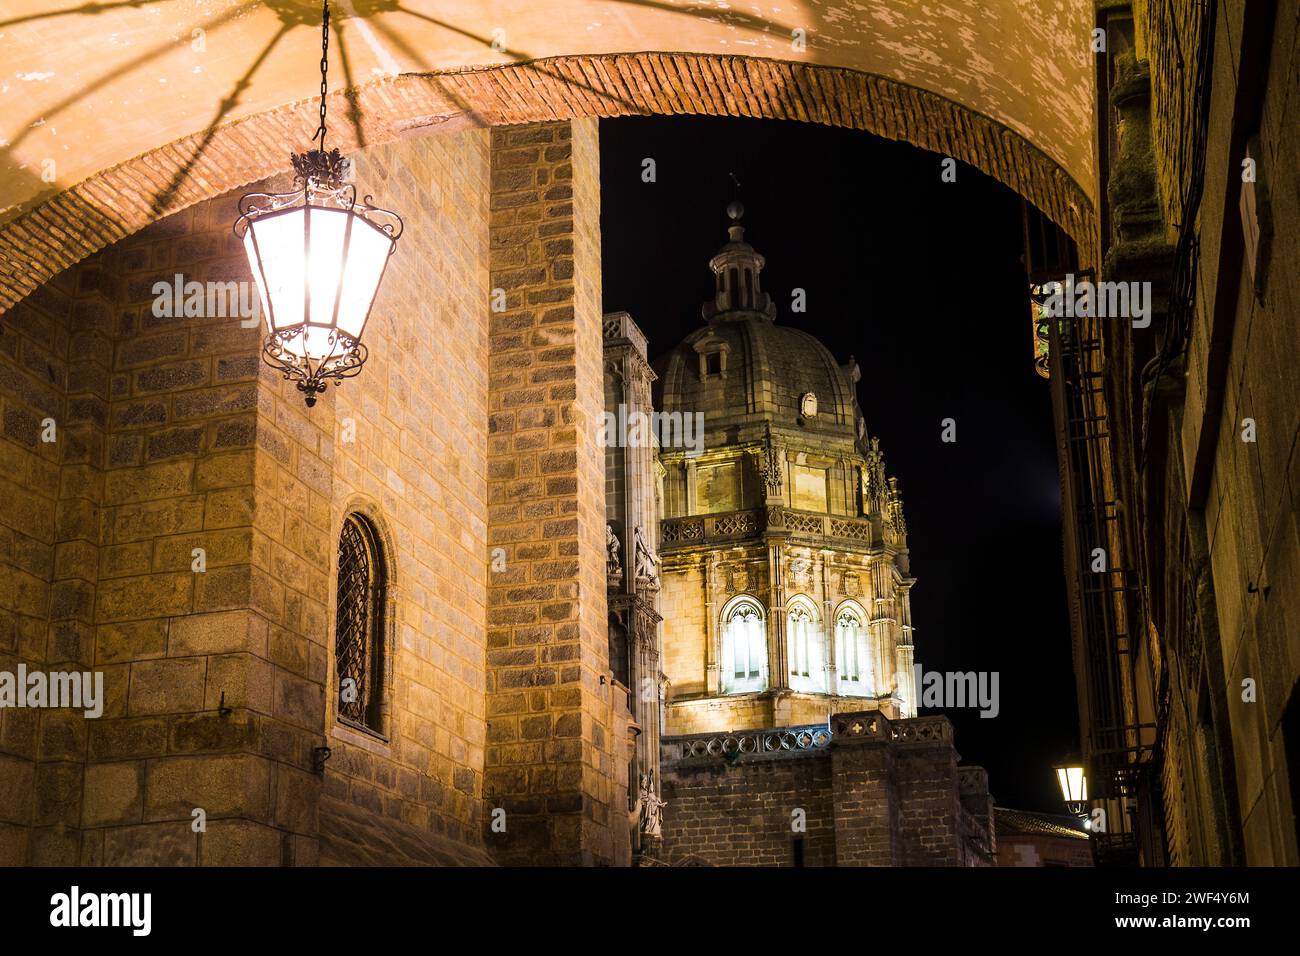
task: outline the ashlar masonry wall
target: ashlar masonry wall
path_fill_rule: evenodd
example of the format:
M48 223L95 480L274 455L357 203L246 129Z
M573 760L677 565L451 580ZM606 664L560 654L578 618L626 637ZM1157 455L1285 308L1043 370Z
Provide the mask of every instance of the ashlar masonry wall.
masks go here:
M308 410L295 389L263 371L263 420L259 425L258 499L267 503L257 540L266 551L265 580L278 602L271 636L287 680L309 680L313 696L323 682L326 761L321 818L322 853L330 863L370 859L349 821L361 810L383 829L435 834L471 848L482 845L482 773L485 740L484 673L487 555L486 455L488 235L488 133L476 130L449 135L423 137L363 151L355 156L355 179L383 205L402 214L405 226L365 331L370 356L363 370ZM333 638L338 536L346 515L362 513L378 532L385 561L387 667L383 676L383 721L376 735L340 724Z
M986 774L979 768L958 768L949 721L941 716L892 721L876 712L836 714L831 725L668 738L663 740L664 856L668 863L731 866L942 866L993 865L995 848Z
M418 137L354 154L356 182L405 218L406 229L380 289L365 338L371 354L363 371L312 407L260 359L260 330L235 318L156 314L157 283L252 281L232 225L241 189L158 222L69 270L5 315L0 330L0 666L95 671L106 679L105 713L96 720L71 711L0 709L0 862L67 864L288 864L410 861L628 863L628 706L610 682L606 628L603 460L597 437L602 401L598 146L595 120ZM367 516L382 540L386 612L383 721L372 734L337 722L334 644L338 535L352 511ZM504 831L488 826L492 810L507 810ZM376 847L392 847L399 859L376 858Z
M18 587L0 589L22 639L15 647L28 665L48 671L96 671L104 680L103 714L94 720L68 709L0 711L4 748L33 761L28 800L6 801L4 856L9 862L40 864L177 864L239 862L249 856L252 821L272 821L272 767L255 756L272 706L256 661L266 635L250 614L257 331L240 329L239 319L157 314L154 286L181 272L191 281L245 279L246 267L230 235L230 206L214 200L160 222L71 269L4 317L5 336L21 347L4 361L5 441L21 445L22 471L5 469L19 486L4 499L20 503L26 518L14 524L16 557L31 552L25 527L50 551L26 560L28 579L13 578L16 561L0 572ZM57 463L58 482L48 503L36 500L50 474L40 463ZM272 860L293 849L291 831L275 837ZM0 769L0 787L24 781L7 762ZM32 381L38 347L46 351L45 376ZM194 830L194 810L204 811L206 830Z
M233 318L154 314L156 282L251 281L242 250L231 232L239 191L162 220L73 268L4 316L0 338L3 480L0 511L0 669L94 670L104 675L107 702L98 720L70 710L0 709L0 861L16 864L312 864L330 820L319 807L341 801L395 827L449 837L480 862L485 714L488 133L476 131L401 142L355 156L357 180L406 217L407 234L389 268L367 338L372 357L363 374L306 411L299 394L260 362L260 330ZM391 645L385 738L335 730L332 697L334 563L343 514L362 509L384 532L390 575ZM316 747L333 751L323 775L316 771ZM55 440L42 442L45 421L53 421ZM193 811L203 810L205 827L195 832Z
M627 810L628 716L625 694L615 693L609 670L607 626L604 460L597 436L603 409L602 319L599 277L599 156L595 119L492 130L491 287L504 306L490 317L489 543L503 562L489 578L486 782L491 809L504 811L505 830L489 835L489 845L505 862L541 864L621 864L631 860Z

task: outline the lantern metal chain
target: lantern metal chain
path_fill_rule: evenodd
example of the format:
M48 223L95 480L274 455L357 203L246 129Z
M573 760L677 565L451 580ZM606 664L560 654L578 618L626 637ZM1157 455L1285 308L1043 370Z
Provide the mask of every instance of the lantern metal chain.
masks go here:
M321 80L321 100L319 110L320 124L312 139L320 139L319 150L323 153L325 149L326 121L327 108L326 101L328 90L327 82L328 60L330 13L329 0L323 0L322 13L322 53L320 62Z

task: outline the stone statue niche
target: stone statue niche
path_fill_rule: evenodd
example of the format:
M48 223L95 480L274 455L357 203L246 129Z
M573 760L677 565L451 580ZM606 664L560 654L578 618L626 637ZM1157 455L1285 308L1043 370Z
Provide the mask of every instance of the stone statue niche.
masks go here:
M639 788L640 824L640 831L647 836L660 837L662 833L662 812L666 802L655 791L653 774L648 772L641 774Z
M650 548L642 529L639 525L634 530L634 569L636 585L652 591L660 590L659 567L659 559Z
M616 588L622 581L622 568L620 556L621 544L611 525L607 524L606 535L607 559L607 586Z

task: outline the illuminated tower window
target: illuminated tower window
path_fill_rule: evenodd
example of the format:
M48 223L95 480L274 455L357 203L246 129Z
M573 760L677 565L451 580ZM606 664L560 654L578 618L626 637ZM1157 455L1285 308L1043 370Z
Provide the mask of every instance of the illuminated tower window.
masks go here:
M766 629L761 606L752 598L735 599L724 611L722 623L723 641L721 667L724 693L757 692L766 688L768 671Z
M857 604L847 604L841 607L836 620L836 641L839 693L852 696L875 696L874 656L871 650L869 637L865 623L865 615Z
M791 602L787 618L787 652L790 671L790 687L795 690L817 692L824 690L825 657L823 643L814 606L806 598L798 597Z

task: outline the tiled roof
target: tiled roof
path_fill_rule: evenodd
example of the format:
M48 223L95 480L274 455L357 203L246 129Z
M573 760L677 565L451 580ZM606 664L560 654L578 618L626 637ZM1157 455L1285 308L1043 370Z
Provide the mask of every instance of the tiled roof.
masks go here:
M998 837L1021 835L1048 836L1087 840L1089 836L1072 817L995 807L994 811L996 830Z

